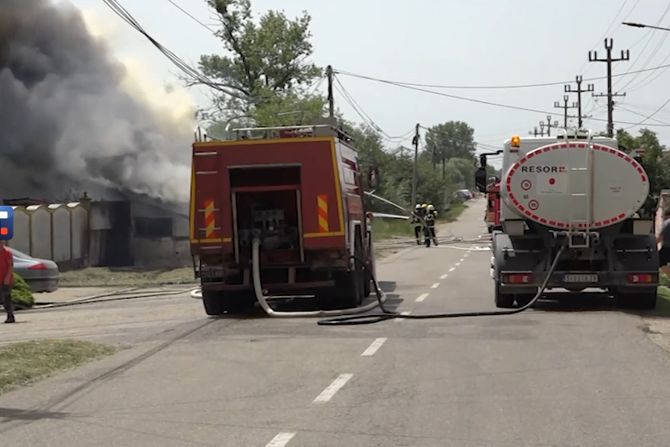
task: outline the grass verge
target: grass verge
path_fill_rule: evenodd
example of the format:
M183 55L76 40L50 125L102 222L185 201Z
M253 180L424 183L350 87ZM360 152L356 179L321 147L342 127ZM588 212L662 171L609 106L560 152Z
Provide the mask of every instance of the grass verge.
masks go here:
M90 267L85 269L62 272L59 284L62 287L105 287L109 286L130 287L152 286L172 284L189 284L195 282L192 267L188 267L166 270L145 270L129 268Z
M443 223L446 222L452 222L456 221L463 212L468 206L463 203L454 203L448 211L443 214L438 220Z
M413 230L408 220L376 218L372 223L374 241L377 241L390 238L396 236L409 236L413 237Z
M670 316L670 287L664 286L659 286L658 289L657 301L657 305L654 313L658 315L665 316Z
M56 372L72 368L99 357L116 352L114 347L85 341L73 340L37 340L26 342L22 342L0 347L0 394L20 386L26 385L49 376Z

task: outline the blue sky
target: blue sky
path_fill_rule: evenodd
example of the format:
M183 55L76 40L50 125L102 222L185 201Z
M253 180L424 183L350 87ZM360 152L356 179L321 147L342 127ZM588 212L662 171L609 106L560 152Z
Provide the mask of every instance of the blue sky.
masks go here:
M670 63L670 32L654 31L620 26L621 19L670 26L670 2L658 0L533 1L529 0L415 0L411 2L368 0L327 2L314 0L251 0L257 14L269 9L282 9L291 17L306 9L311 16L315 63L369 76L409 82L457 85L491 85L537 83L571 80L578 74L588 77L605 75L605 63L588 63L588 49L597 49L600 57L604 56L602 37L614 37L615 55L622 49L630 49L630 61L614 64L615 73ZM524 135L546 117L545 113L515 111L407 90L341 75L340 80L367 113L389 135L405 134L418 122L427 126L450 120L462 120L474 127L477 141L498 146L512 134ZM222 47L216 38L166 0L123 0L122 4L138 19L151 34L184 59L195 64L201 54L220 52ZM128 57L140 62L147 75L158 85L168 83L181 88L174 67L144 39L107 9L100 0L69 0L84 11L96 33L107 41L114 54L122 60ZM615 110L615 119L637 123L661 106L670 96L670 69L636 76L626 87L627 96L619 99L623 109ZM562 120L561 110L553 108L554 102L564 97L563 85L539 88L507 90L440 90L446 93L552 112L552 120ZM172 0L202 21L215 26L214 16L204 0ZM605 99L595 101L586 95L584 109L596 118L606 119ZM187 92L199 106L206 107L209 102L205 91L192 89ZM338 106L349 120L361 120L341 98L336 98ZM653 127L664 143L670 144L670 127ZM670 123L670 105L653 117ZM605 122L585 121L593 130L604 130ZM626 85L632 76L615 79L615 90ZM595 81L596 92L606 91L605 81Z

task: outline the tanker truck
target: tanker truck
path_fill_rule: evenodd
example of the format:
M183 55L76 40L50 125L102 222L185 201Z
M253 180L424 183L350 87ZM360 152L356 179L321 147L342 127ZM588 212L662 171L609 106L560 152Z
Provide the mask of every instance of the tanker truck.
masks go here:
M504 142L500 191L500 228L492 233L491 275L494 281L494 300L498 308L522 307L530 302L547 279L545 290L557 290L577 294L585 290L611 294L619 307L649 309L656 306L658 278L658 255L652 218L640 218L637 212L643 205L649 193L649 177L639 162L621 149L614 138L594 137L590 131L578 130L552 137L527 137L513 136ZM475 179L479 191L486 192L486 156L482 155Z

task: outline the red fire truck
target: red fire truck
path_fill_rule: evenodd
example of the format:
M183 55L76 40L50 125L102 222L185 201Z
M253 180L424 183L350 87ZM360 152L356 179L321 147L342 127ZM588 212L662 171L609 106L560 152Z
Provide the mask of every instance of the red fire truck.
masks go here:
M491 233L495 230L500 228L500 207L501 203L500 192L500 183L497 181L490 182L487 188L487 206L485 219L487 224L488 232Z
M237 129L235 138L229 141L197 142L193 144L192 175L190 210L190 239L196 277L200 278L204 307L207 315L217 315L252 305L255 299L251 263L253 241L260 242L260 274L264 291L269 294L296 295L311 292L337 300L341 305L350 307L359 305L364 297L370 294L374 263L371 228L363 197L364 191L357 153L349 137L332 123L315 126Z

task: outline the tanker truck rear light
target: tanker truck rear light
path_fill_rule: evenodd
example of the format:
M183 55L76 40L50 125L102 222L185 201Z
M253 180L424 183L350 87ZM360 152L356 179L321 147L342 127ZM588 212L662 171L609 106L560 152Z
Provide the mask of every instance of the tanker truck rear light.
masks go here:
M503 283L508 284L528 284L532 283L533 279L533 273L516 273L512 274L503 274Z
M628 274L627 279L628 282L634 284L647 284L656 283L655 278L653 274Z
M520 136L516 135L513 135L511 139L511 147L518 148L520 147L521 143Z

